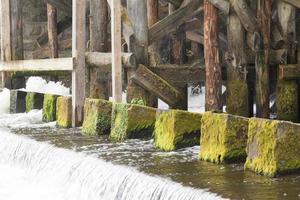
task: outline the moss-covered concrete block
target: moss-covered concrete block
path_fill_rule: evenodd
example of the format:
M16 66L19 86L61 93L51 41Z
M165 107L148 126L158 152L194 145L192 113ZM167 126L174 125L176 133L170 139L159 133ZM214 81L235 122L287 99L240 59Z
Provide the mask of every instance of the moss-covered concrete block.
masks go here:
M26 97L27 93L23 91L15 90L11 90L10 93L10 113L24 113L26 110Z
M292 121L294 122L299 121L299 117L298 96L298 84L294 81L279 81L277 84L276 98L277 118L277 119L281 120Z
M90 99L90 98L85 100L84 108L84 112L83 133L87 135L98 135L109 134L111 129L111 121L112 103L108 101L99 99Z
M173 110L169 111L162 112L157 114L157 118L156 118L154 135L155 137L155 144L156 148L166 151L170 151L175 150L181 148L199 145L200 141L201 118L202 116L201 114L178 110Z
M285 173L291 172L300 169L300 125L289 122L253 118L249 120L249 126L247 148L247 159L245 165L245 169L249 169L258 173L273 177L280 174Z
M144 137L151 136L153 132L156 116L156 109L140 105L130 104L123 104L117 103L113 104L112 113L112 119L111 128L110 139L114 141L123 141L129 138L140 138Z
M56 110L57 126L63 128L68 128L72 127L72 97L70 96L66 96L62 97L58 97L57 100Z
M26 112L29 112L34 109L41 109L43 108L44 94L32 92L28 92L26 96Z
M45 122L51 122L56 120L56 106L58 95L46 94L44 96L43 110L42 119Z
M227 114L207 112L202 115L201 126L200 152L200 159L216 163L225 163L236 162L240 161L245 160L246 156L247 133L248 127L248 118L240 117Z
M247 82L245 81L229 81L227 84L227 98L226 102L227 102L226 108L226 112L230 114L242 116L247 117L249 117L248 95L248 89Z

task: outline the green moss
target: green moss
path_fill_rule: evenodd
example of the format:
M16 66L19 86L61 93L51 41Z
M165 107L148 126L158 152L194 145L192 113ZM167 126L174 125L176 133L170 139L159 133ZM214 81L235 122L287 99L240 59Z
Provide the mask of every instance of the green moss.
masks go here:
M200 145L201 149L199 155L200 159L216 163L222 163L235 162L243 160L246 158L247 128L248 130L248 120L247 118L224 114L208 112L202 115L201 126L201 134Z
M110 139L114 141L123 141L128 138L140 138L144 137L151 136L152 132L153 132L156 115L156 109L144 106L131 104L123 104L117 103L113 104L112 113L112 119Z
M247 147L247 152L248 156L245 165L245 169L249 169L258 173L273 177L282 173L286 173L300 169L300 126L296 124L280 121L254 118L249 120L249 127Z
M39 93L29 92L28 92L26 96L26 112L29 112L34 109L42 109L43 105L43 103L44 95Z
M51 122L56 120L56 104L58 96L59 95L46 94L44 97L43 109L43 113L42 118L44 122Z
M133 99L132 99L130 103L133 104L141 105L146 106L146 102L142 99L139 99L135 98Z
M110 133L111 125L111 121L112 103L108 101L99 99L86 99L85 102L84 108L84 112L83 133L87 135L93 135L93 136L97 135L108 134Z
M58 97L57 100L56 112L57 116L56 115L57 121L57 126L63 128L70 128L72 125L72 97L68 96L66 97Z
M230 81L232 82L228 82L227 87L227 101L226 99L227 104L226 111L230 114L242 116L247 117L249 116L248 97L248 87L246 82L244 81Z
M35 93L31 92L29 92L28 94L27 92L26 99L26 112L31 112L29 111L33 110L34 106L34 99Z
M154 133L155 139L155 147L165 151L170 151L185 147L191 146L198 145L200 140L201 118L201 114L194 113L190 113L185 111L175 110L164 112L157 114L157 119L155 125L155 129Z
M277 84L277 95L276 99L277 115L277 119L290 121L294 121L294 122L298 121L299 108L298 105L298 86L296 82L294 81L279 81Z

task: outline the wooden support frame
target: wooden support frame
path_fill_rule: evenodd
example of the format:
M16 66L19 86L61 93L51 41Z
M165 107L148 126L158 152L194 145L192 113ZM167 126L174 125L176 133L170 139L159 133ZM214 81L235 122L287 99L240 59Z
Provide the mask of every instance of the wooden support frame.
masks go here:
M86 94L86 72L85 63L86 41L86 6L87 0L73 0L73 16L72 21L73 19L72 32L72 55L74 60L73 64L72 81L72 127L76 127L81 125L83 120L83 109L84 101Z

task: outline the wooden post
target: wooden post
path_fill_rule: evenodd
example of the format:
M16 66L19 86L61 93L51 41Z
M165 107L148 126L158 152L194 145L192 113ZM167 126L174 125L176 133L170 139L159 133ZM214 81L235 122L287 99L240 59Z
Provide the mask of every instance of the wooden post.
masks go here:
M185 38L184 25L180 25L174 34L171 34L170 43L171 48L170 49L170 63L173 64L184 64L185 60ZM182 110L186 110L188 109L187 92L187 85L184 85L179 88L182 94L183 98L182 103L181 101L177 108L184 109ZM176 8L173 4L169 3L169 14L172 14L176 9Z
M137 64L142 64L148 66L149 61L148 58L148 24L147 5L146 0L127 0L127 8L129 17L132 23L135 34L135 42L133 50L136 57ZM135 73L135 69L132 70L127 70L127 74L129 81L127 89L127 100L130 104L130 102L135 99L140 99L144 101L147 105L152 106L156 106L157 98L150 96L152 95L129 79Z
M90 52L107 52L109 44L108 41L108 25L109 21L108 14L108 5L107 0L90 0ZM108 92L111 85L106 81L99 81L100 74L99 69L93 68L89 68L90 85L90 89L89 96L92 98L99 98L108 100L109 96Z
M157 22L159 21L159 14L158 12L159 8L159 4L158 0L147 0L147 4L148 20L148 25L149 29ZM149 46L149 65L153 66L157 66L161 61L158 47L159 43L157 41Z
M11 23L10 21L11 29L11 33L10 31L11 37L11 60L22 60L24 59L23 38L23 19L22 15L23 1L21 0L10 0L10 13L11 11L10 17ZM25 77L12 77L11 83L11 87L14 89L24 88L25 86Z
M4 61L10 61L12 56L11 55L11 36L10 32L11 28L10 23L10 0L1 0L0 3L1 26L0 28L1 32L1 60ZM1 87L6 87L10 88L11 86L11 82L10 75L7 73L6 72L2 72L1 75L2 76Z
M86 0L73 0L73 14L72 21L73 19L72 32L72 54L74 59L74 63L72 75L72 123L73 127L81 126L83 119L83 106L86 93L86 73L85 62L86 40Z
M284 47L287 52L287 57L283 60L285 64L293 64L297 63L296 46L296 20L295 16L296 14L296 10L294 6L290 4L280 1L277 2L278 18L278 24L279 30L283 38L284 43ZM287 120L297 122L299 121L299 88L296 80L278 80L277 85L276 105L277 111L277 118L281 120ZM285 66L282 68L286 68Z
M112 1L111 11L112 21L111 19L112 24L111 26L112 32L111 30L112 36L112 90L113 98L115 102L122 102L122 73L121 52L121 48L122 50L121 43L121 0L116 0Z
M247 73L246 64L246 56L244 51L245 45L245 30L242 25L240 20L234 11L230 11L228 18L227 29L228 51L226 56L227 68L227 103L226 110L228 113L247 117L249 116L248 99L248 88L246 80Z
M257 117L266 118L270 118L269 97L270 93L269 88L269 65L270 43L271 22L272 18L272 0L258 0L257 5L257 18L261 34L261 45L257 45L261 48L257 51L256 56L255 64L256 74L256 114Z
M205 56L206 76L206 81L205 86L206 84L205 97L205 109L208 111L213 110L222 111L222 88L221 69L219 57L219 40L218 36L219 32L218 27L218 12L217 8L212 5L208 0L204 0L204 52Z
M48 38L50 53L49 57L52 58L58 58L58 40L57 33L58 35L57 28L57 9L53 6L49 4L47 4L47 8L48 24Z

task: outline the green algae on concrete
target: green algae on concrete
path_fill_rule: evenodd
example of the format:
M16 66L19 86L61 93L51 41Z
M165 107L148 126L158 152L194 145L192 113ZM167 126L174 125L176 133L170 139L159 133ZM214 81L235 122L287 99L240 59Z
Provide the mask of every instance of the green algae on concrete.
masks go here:
M230 114L242 116L247 117L249 117L248 95L248 87L246 82L244 81L231 81L227 83L227 101L226 99L227 104L226 108L226 112Z
M139 138L151 136L153 132L156 116L156 109L140 105L133 104L129 104L115 103L113 106L112 111L111 128L110 139L114 141L118 141L118 142L126 140L128 138Z
M200 146L201 148L199 156L201 160L204 160L216 163L225 163L238 162L246 159L246 154L247 135L248 125L248 118L240 117L227 114L207 112L202 115L201 124L201 131Z
M299 121L299 117L298 96L298 86L296 82L294 81L279 81L277 84L276 98L277 118L277 119L282 120L291 121L295 122Z
M57 120L56 125L61 128L68 128L72 127L72 97L70 96L65 96L63 97L59 97L57 98L56 113L57 114L56 116Z
M286 173L298 170L300 170L300 125L289 122L253 118L249 120L249 126L247 146L247 159L245 164L245 168L267 176L274 177L280 174Z
M89 98L85 100L84 108L84 112L83 133L86 135L90 135L94 136L99 135L108 134L110 133L111 125L111 121L112 103L108 101L99 99L91 99Z
M51 122L56 120L56 106L58 95L46 94L45 94L44 98L43 109L42 120L45 122Z
M34 109L41 109L43 108L44 94L32 92L28 92L26 96L26 112L29 112Z
M156 148L166 151L172 151L181 148L199 145L200 138L201 120L202 115L201 114L178 110L172 110L170 111L165 111L158 113L156 118L154 135L155 137L155 144Z

